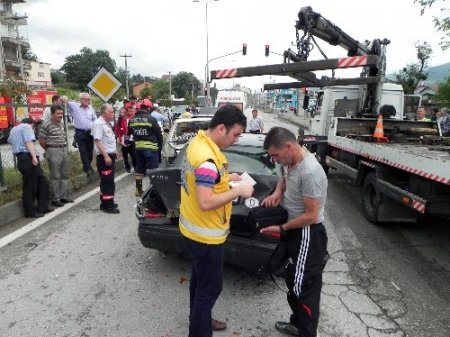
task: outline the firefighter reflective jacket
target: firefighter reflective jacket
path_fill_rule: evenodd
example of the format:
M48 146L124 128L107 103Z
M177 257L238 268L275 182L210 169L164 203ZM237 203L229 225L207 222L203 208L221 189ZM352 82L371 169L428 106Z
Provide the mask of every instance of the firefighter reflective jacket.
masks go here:
M130 121L128 125L128 135L132 135L135 143L135 150L144 150L157 151L162 148L162 144L163 140L161 129L158 123L155 118L151 116L148 112L144 110L139 110L136 114Z

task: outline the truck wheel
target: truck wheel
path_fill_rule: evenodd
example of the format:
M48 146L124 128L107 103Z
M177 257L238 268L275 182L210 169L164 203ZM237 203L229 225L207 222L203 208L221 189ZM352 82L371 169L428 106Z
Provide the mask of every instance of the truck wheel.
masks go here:
M371 222L375 224L379 223L380 194L378 189L376 176L374 172L371 172L365 177L363 186L362 197L362 202L363 212L366 218Z

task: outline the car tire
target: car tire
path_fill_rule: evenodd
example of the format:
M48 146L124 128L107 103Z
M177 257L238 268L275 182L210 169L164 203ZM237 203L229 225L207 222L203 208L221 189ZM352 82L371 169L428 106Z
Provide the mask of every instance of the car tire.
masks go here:
M377 180L375 172L371 172L367 174L364 180L362 192L362 204L363 212L367 220L375 224L379 224L379 218L380 196L380 192L379 192Z

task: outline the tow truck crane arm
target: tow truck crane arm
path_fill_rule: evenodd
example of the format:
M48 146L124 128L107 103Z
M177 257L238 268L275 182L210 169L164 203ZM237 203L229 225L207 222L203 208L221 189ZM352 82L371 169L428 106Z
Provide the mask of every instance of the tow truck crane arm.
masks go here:
M290 49L284 52L283 63L262 66L216 70L211 71L211 80L217 79L269 75L282 75L294 78L297 82L271 84L264 85L264 90L310 87L321 87L335 85L367 85L367 89L361 109L363 115L375 116L381 92L381 84L384 80L385 66L385 55L386 45L391 42L386 39L382 40L376 39L371 42L367 41L361 43L351 37L330 21L315 12L308 6L300 9L296 23L297 53ZM314 35L332 45L339 46L347 51L347 57L331 59L308 61L309 53L313 48L313 43L318 47L325 59L326 57L315 42ZM356 67L364 67L360 77L352 78L327 77L317 78L313 71L335 69L353 68Z

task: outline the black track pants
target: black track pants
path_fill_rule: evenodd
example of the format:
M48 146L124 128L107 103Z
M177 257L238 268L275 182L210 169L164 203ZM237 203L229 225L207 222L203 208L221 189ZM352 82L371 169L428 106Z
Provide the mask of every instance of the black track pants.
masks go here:
M298 327L300 337L316 337L319 319L320 307L320 300L322 284L322 273L328 257L327 246L327 234L324 226L320 223L290 232L288 241L290 262L286 271L286 284L288 288L287 300L292 310L290 322Z

